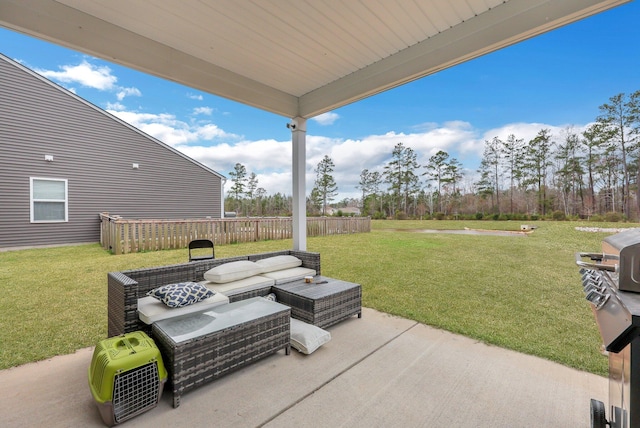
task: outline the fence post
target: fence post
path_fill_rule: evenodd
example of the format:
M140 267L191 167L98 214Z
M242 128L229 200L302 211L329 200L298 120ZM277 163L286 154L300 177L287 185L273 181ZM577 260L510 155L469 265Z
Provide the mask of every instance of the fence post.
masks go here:
M118 255L123 254L123 247L125 236L124 238L123 224L119 222L118 223L116 219L116 222L114 222L114 226L115 238L114 240L116 253Z

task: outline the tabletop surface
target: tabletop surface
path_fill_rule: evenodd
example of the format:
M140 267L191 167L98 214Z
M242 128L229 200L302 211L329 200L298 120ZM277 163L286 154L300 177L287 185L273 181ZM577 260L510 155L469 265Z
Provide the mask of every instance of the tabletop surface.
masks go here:
M340 292L350 290L354 288L360 288L359 284L349 282L322 276L315 276L312 283L307 283L303 280L281 284L273 286L274 289L314 299L330 296ZM327 281L326 284L322 282Z
M289 310L288 306L259 297L252 298L218 306L207 310L167 319L157 322L153 325L177 343L212 333L262 317L272 315L282 311Z

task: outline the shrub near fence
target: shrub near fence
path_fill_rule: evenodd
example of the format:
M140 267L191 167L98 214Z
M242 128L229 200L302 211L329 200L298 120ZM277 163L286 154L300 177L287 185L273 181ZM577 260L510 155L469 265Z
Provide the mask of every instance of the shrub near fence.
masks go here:
M186 248L192 239L211 239L216 245L267 240L292 239L292 217L258 218L208 219L164 220L143 219L139 220L125 219L118 216L111 216L107 213L100 213L101 227L100 241L102 246L114 254L124 254L145 251L154 251L168 249ZM307 237L342 234L371 232L371 222L369 217L307 217Z

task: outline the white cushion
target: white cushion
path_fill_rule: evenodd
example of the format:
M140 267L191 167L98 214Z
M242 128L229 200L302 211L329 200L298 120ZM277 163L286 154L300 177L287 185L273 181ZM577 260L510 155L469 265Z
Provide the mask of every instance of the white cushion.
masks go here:
M254 262L246 260L242 260L240 261L236 261L223 264L213 268L204 273L204 279L211 282L218 283L225 283L253 276L261 273L263 269Z
M258 260L255 263L263 268L262 272L269 272L297 267L302 264L302 260L294 256L288 255L281 255Z
M293 318L291 318L290 332L291 338L291 346L304 354L310 354L324 344L331 340L331 336L329 332L318 327Z
M312 269L301 267L292 268L283 270L264 273L260 275L275 280L275 284L280 284L294 281L302 279L306 276L316 276L316 271Z
M210 309L220 305L229 303L228 297L217 292L215 295L211 297L194 304L177 308L171 308L166 305L152 296L148 296L138 299L138 313L140 320L147 324L151 324L160 320L191 313L198 311Z
M198 282L216 293L226 293L232 291L236 292L249 291L253 289L268 287L274 285L275 281L272 279L261 276L254 276L222 284L206 281Z

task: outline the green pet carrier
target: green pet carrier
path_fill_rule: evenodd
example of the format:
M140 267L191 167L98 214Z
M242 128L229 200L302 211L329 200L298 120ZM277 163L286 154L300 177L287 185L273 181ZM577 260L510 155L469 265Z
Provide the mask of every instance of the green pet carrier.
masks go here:
M100 341L95 348L88 375L90 388L104 422L109 426L114 425L129 419L156 406L161 397L164 385L168 376L159 350L152 339L143 332L133 332Z

